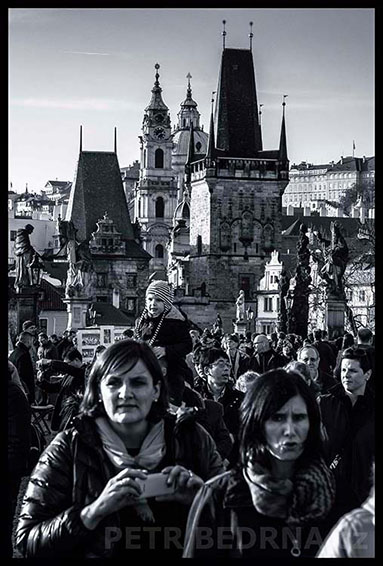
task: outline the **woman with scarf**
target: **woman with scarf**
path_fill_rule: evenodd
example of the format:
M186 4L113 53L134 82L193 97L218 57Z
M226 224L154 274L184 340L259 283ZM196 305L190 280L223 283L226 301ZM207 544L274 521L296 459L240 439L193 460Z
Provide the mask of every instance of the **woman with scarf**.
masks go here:
M185 315L173 305L173 291L167 282L160 280L154 280L149 285L146 291L145 309L136 324L134 338L146 341L152 348L158 359L165 357L168 369L168 390L170 399L177 404L181 404L185 380L192 386L192 373L185 360L186 355L192 351L193 343L189 333L190 324Z
M168 411L166 384L156 357L147 344L125 339L111 345L100 355L91 371L79 414L74 420L73 427L59 433L43 453L30 478L19 518L16 537L17 547L24 557L53 557L74 558L101 557L125 558L130 557L143 558L146 551L165 552L166 557L181 553L188 510L196 492L203 482L224 470L213 440L204 429L193 420L186 419L179 423ZM142 492L154 472L174 489L172 494L144 498Z
M275 558L314 557L333 523L328 517L334 500L334 480L322 457L319 410L314 396L308 386L299 374L281 369L275 369L262 374L251 384L242 403L239 442L240 459L236 467L207 482L201 489L195 499L190 511L185 539L184 557L198 557L213 556L221 558Z

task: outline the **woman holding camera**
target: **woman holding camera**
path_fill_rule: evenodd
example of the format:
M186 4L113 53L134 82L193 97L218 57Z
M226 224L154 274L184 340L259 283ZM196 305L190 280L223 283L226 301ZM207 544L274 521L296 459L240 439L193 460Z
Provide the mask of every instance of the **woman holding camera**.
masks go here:
M334 501L334 480L322 457L319 410L313 393L299 374L281 369L275 369L262 374L251 384L241 405L241 424L239 434L239 446L240 456L238 466L206 483L195 498L189 514L185 544L184 557L213 556L223 558L286 558L315 556L331 525L326 520Z
M188 510L196 492L204 481L223 471L222 461L216 450L214 442L204 429L193 421L186 420L179 423L168 412L166 384L155 354L147 344L130 340L123 340L112 345L100 355L91 371L78 417L74 421L74 426L58 434L42 455L30 478L20 515L17 531L17 545L24 557L124 557L126 552L143 551L149 550L181 553L183 541L183 532ZM145 483L156 496L145 500L142 495ZM169 485L172 492L164 495L167 491Z

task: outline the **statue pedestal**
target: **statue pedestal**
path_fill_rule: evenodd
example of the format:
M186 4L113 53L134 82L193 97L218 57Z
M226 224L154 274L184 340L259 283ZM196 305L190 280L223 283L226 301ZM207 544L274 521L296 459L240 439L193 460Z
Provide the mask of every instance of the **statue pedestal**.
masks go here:
M329 337L331 339L343 335L344 331L344 321L346 309L346 301L343 299L332 298L330 297L326 299L326 321Z
M233 322L234 332L235 333L238 335L242 334L243 335L245 336L246 335L247 327L247 321L243 320L239 321L235 320L237 321Z
M63 302L67 304L68 319L67 328L68 330L72 329L74 330L86 327L86 317L89 305L92 301L90 297L72 297L68 298L64 298Z
M39 287L22 287L20 293L16 293L17 311L17 331L19 334L22 330L22 325L24 321L31 320L37 327L39 326L37 312L37 303L39 294L41 290Z

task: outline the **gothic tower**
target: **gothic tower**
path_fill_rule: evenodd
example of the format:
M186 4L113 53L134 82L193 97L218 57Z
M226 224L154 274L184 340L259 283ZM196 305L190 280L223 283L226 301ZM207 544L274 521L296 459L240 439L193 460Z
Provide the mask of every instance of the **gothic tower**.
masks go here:
M173 143L169 110L162 98L159 80L159 64L155 64L155 82L153 87L151 100L145 111L142 128L141 145L141 161L140 176L135 193L134 216L140 222L143 248L153 256L150 265L151 272L165 270L167 263L167 252L166 248L173 223L173 216L177 201L177 183L172 166L172 153Z
M281 131L280 147L276 150L264 150L258 114L257 95L252 53L251 49L231 49L223 47L214 119L212 111L207 152L205 158L194 160L191 165L190 244L190 293L205 291L210 300L226 305L228 318L234 315L235 301L241 289L245 291L246 302L255 312L256 290L263 273L264 264L273 250L281 248L281 198L288 181L289 162L287 157L284 106Z

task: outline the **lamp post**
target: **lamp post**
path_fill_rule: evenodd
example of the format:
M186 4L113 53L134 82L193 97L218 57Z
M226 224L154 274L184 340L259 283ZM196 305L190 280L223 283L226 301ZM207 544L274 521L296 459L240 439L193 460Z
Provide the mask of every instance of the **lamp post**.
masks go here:
M37 310L38 300L41 289L41 282L44 264L41 260L39 255L35 252L32 259L27 268L28 270L30 285L25 285L16 293L17 309L17 331L19 334L22 330L22 323L26 320L31 320L38 327L38 315Z

